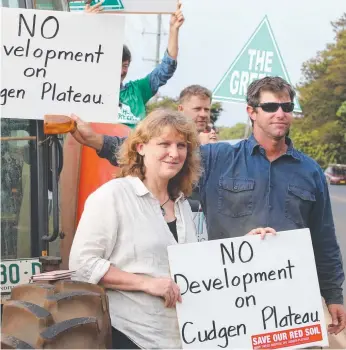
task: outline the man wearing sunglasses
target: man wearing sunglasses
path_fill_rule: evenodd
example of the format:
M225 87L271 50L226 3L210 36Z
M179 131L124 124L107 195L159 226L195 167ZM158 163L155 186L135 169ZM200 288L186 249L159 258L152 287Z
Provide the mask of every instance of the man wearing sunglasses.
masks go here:
M247 139L234 146L224 143L202 146L201 150L204 167L204 172L199 184L202 207L207 219L208 239L235 237L253 227L271 227L278 231L306 228L310 228L321 292L325 300L332 318L332 323L328 329L330 333L338 334L345 328L346 314L343 303L342 285L344 281L344 274L340 249L336 238L327 183L321 168L314 160L294 148L292 142L287 136L293 117L295 91L286 81L279 77L266 77L250 84L247 93L247 111L253 126L253 134Z
M315 161L293 147L292 142L287 136L293 117L294 102L295 93L291 85L279 77L266 77L249 84L247 95L247 111L253 125L253 135L234 146L227 143L218 143L201 146L201 154L204 171L197 188L207 223L208 239L218 239L241 236L255 227L271 227L278 231L310 228L321 292L325 300L332 318L332 323L328 329L330 333L337 334L345 328L346 314L343 304L342 286L344 279L341 254L336 238L327 183L322 170ZM108 159L111 163L116 165L115 152L124 140L120 138L99 135L103 140L97 148L91 141L86 144L100 151L100 156ZM97 138L96 134L89 139Z

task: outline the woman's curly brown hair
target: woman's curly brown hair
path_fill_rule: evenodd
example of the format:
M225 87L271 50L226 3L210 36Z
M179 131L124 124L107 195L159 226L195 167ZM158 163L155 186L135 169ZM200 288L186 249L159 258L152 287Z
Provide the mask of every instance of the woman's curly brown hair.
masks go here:
M187 198L192 192L193 187L197 184L201 171L200 164L199 145L198 136L195 124L191 119L186 117L179 112L167 109L157 109L152 112L143 120L139 123L135 129L120 148L118 156L118 163L120 167L120 174L116 177L134 176L139 178L143 181L145 178L145 167L142 156L137 153L137 145L143 143L148 143L150 139L157 137L161 134L164 128L168 126L184 137L187 144L187 156L184 165L178 174L169 180L168 188L168 192L171 198L175 199L179 196L181 191Z

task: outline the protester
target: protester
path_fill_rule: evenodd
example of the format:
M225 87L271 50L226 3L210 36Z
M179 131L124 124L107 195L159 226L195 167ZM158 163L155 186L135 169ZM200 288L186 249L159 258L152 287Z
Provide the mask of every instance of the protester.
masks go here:
M211 143L217 143L218 141L218 132L215 126L211 125L209 125L205 131L199 133L199 137L200 143L201 145L205 145Z
M181 346L175 307L176 302L181 300L179 288L170 278L167 250L167 246L196 241L196 235L189 204L185 199L192 191L193 186L198 180L200 168L198 149L198 141L194 123L179 112L156 110L141 122L122 147L119 160L121 167L121 173L119 177L107 183L91 194L87 200L73 243L70 256L70 269L77 270L77 279L93 283L100 283L106 285L109 298L111 320L113 328L113 347L118 348L177 348Z
M208 239L207 227L206 218L203 212L199 196L195 191L189 199L190 204L193 212L195 216L194 219L195 224L197 233L197 237L198 241L204 241ZM210 143L214 143L218 142L217 133L216 128L210 123L205 130L199 133L199 137L200 145L205 145Z
M168 47L160 64L149 74L143 78L123 84L126 77L132 60L132 56L129 49L125 44L123 47L121 81L119 101L118 119L117 122L128 125L129 127L134 128L140 120L144 118L146 114L146 110L145 105L158 91L160 87L166 84L168 80L172 77L177 67L178 47L179 31L185 20L181 8L181 4L178 3L176 12L171 17L169 27ZM102 11L102 1L97 4L92 6L86 4L86 12L91 13L98 13Z
M198 188L203 210L206 214L209 239L215 239L238 236L240 232L247 231L252 226L269 226L278 231L310 228L321 293L325 300L332 318L332 323L329 327L329 332L337 334L345 328L346 313L343 304L342 286L344 279L344 274L340 249L336 237L327 182L320 166L308 156L294 148L291 140L286 135L292 123L295 93L291 85L279 77L266 77L250 84L247 93L247 112L253 123L253 135L234 146L227 143L210 144L200 147L204 170Z
M174 307L181 299L179 288L170 277L167 249L168 245L196 242L196 234L191 209L185 198L190 195L199 178L200 168L197 132L193 121L178 112L157 109L141 122L122 146L118 160L121 170L120 176L104 185L88 197L70 252L70 270L76 270L76 279L92 283L99 283L107 287L112 325L113 348L181 348L177 317ZM274 234L274 229L253 229L249 234Z
M198 132L202 132L206 130L208 125L210 121L212 94L210 90L200 85L190 85L181 91L179 98L178 110L185 114L187 116L191 118L195 122Z
M255 226L262 227L270 226L279 231L306 228L310 229L319 281L321 294L324 298L332 318L332 323L328 329L330 333L337 334L345 328L346 314L343 304L342 285L344 281L344 274L340 249L336 237L327 182L320 166L311 158L294 148L291 140L287 135L293 119L294 99L295 93L291 85L279 77L267 77L251 82L247 92L247 112L253 123L253 135L234 146L227 143L209 144L201 147L203 174L196 189L199 193L202 207L207 219L208 239L219 239L238 236ZM99 138L98 149L92 141L88 144L98 150L100 156L108 159L113 164L117 164L114 152L124 140L116 137L105 137L91 133L87 139ZM84 132L82 122L80 131Z

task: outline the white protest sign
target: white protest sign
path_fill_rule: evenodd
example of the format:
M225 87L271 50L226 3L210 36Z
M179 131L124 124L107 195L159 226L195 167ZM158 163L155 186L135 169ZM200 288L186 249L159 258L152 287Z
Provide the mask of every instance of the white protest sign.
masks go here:
M52 11L0 8L1 14L1 93L0 97L1 109L1 117L8 118L31 119L43 119L45 114L60 114L69 115L73 112L86 121L116 123L119 96L123 40L124 36L124 16L105 15L101 16L89 14Z
M178 0L122 0L124 5L124 12L129 13L165 13L167 14L176 12L177 4Z
M183 303L176 305L183 348L237 348L258 349L301 348L314 345L323 346L328 345L327 333L309 229L280 232L275 236L268 236L262 241L259 236L251 236L172 246L168 247L171 275L180 287Z

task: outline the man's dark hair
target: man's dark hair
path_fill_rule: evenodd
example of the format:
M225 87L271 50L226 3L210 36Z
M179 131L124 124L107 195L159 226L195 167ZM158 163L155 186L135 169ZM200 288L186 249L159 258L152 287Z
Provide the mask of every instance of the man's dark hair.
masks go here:
M208 99L212 100L212 92L208 89L200 85L192 85L183 89L180 94L179 98L179 102L181 103L185 100L191 98L192 96L196 96L204 98L208 98Z
M290 97L292 103L296 94L294 90L290 84L282 78L277 76L273 77L272 76L268 76L261 79L255 80L248 86L246 99L248 105L253 107L257 106L260 102L260 96L263 91L271 92L276 95L288 94ZM252 126L254 121L251 118Z
M131 62L131 53L129 49L126 45L123 45L123 51L122 58L122 62L128 61Z

